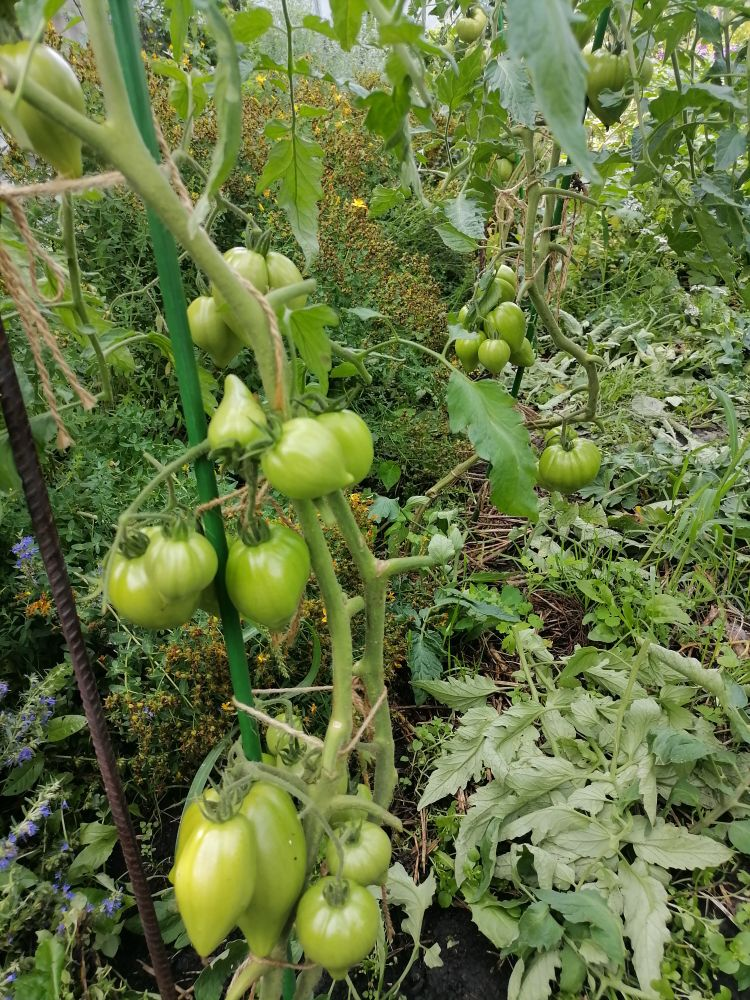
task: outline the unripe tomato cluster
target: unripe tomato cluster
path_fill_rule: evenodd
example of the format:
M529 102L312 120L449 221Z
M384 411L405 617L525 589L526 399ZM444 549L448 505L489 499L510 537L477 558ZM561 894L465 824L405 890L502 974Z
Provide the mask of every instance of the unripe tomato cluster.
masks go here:
M252 345L252 340L246 326L235 317L217 288L212 287L212 295L200 295L188 305L188 323L193 342L207 353L216 367L226 367L239 353L243 347ZM269 291L302 282L302 276L295 264L287 256L274 251L262 252L244 247L232 247L224 254L224 258L231 268L259 292L265 295ZM259 303L252 299L248 307L252 311L254 328L260 330L267 329L267 319ZM290 301L289 308L303 307L307 297L303 295Z
M518 367L528 367L534 363L535 357L531 344L525 339L526 323L524 312L514 301L517 288L517 279L514 271L506 265L501 265L496 271L492 281L477 305L473 330L467 330L466 335L458 337L455 342L456 355L466 371L471 373L481 366L492 375L500 374L509 362ZM463 306L458 315L459 324L467 324L469 316L469 306Z
M365 422L351 410L333 411L314 416L295 417L281 424L274 440L263 408L241 379L231 373L226 377L224 395L208 426L207 437L212 453L233 462L250 452L259 462L264 475L272 487L289 499L317 499L361 481L369 473L374 457L372 436ZM210 593L217 568L217 558L209 541L192 529L166 539L161 528L149 527L142 532L140 551L113 552L107 567L107 587L110 603L124 619L146 628L170 628L187 622L200 604L210 611ZM281 522L262 523L256 537L235 538L230 545L225 574L226 592L242 616L275 632L286 627L296 612L311 571L309 548L300 534Z

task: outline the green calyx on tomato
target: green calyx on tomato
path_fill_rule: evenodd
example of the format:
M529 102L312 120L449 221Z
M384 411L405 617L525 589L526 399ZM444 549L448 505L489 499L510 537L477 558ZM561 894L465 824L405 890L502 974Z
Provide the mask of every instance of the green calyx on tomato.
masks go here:
M498 339L487 339L480 344L478 352L478 359L485 369L492 374L500 374L504 369L510 358L510 347L504 340Z
M128 622L148 629L161 629L172 628L185 623L192 617L198 605L199 591L174 600L166 600L160 592L151 574L146 556L147 550L142 554L129 558L120 551L112 552L106 570L106 586L109 602L117 613ZM146 528L143 532L150 542L156 532L156 528Z
M241 803L239 813L247 819L253 830L256 844L257 870L254 897L249 907L238 919L237 923L248 942L252 955L261 958L270 954L278 940L304 885L306 870L306 847L303 829L293 802L288 793L269 782L260 781L253 785Z
M222 823L203 816L180 851L174 869L175 895L179 912L191 943L201 957L206 957L223 941L253 900L257 875L257 851L254 830L244 815L237 814Z
M485 319L485 331L499 338L508 344L511 352L519 350L524 342L526 327L526 319L522 309L513 302L503 302L494 309Z
M384 883L391 860L391 842L386 833L374 823L361 820L355 820L333 829L339 841L340 853L333 841L329 840L326 851L326 859L330 873L335 876L339 874L364 886Z
M550 490L554 490L564 494L574 493L594 480L600 469L602 458L601 450L593 441L581 438L572 438L567 434L545 447L540 457L538 464L538 476L540 484Z
M287 625L296 612L310 574L310 554L304 539L292 529L281 523L272 523L268 528L267 537L256 544L248 545L241 539L236 539L230 548L226 569L226 586L230 599L241 615L273 631L279 631Z
M484 340L484 336L477 333L464 337L460 337L455 340L454 345L457 356L462 366L467 373L472 373L477 369L479 361L479 349Z
M212 452L229 451L245 454L252 448L268 440L267 419L260 404L241 379L231 373L226 377L224 385L224 394L208 425L207 439Z
M191 302L187 310L188 323L192 340L196 345L207 353L215 366L226 367L242 350L243 345L223 319L213 297L201 295Z
M359 457L355 454L348 460L342 445L344 438L340 426L335 430L328 427L318 419L311 417L297 417L283 423L279 437L275 444L264 452L261 463L263 473L273 488L291 499L316 499L355 483L356 477L348 465L357 466ZM359 436L359 431L351 430L353 438Z
M284 731L269 725L266 734L266 745L269 753L275 756L290 747L290 745L297 742L294 738ZM286 713L280 713L276 715L276 720L291 726L297 731L303 732L302 718L294 712L290 716Z
M31 150L46 161L64 178L79 178L83 172L80 139L27 101L21 98L12 110L4 106L0 114L0 124L10 132L21 146ZM28 61L27 78L81 114L85 114L85 103L82 89L77 77L68 63L57 51L43 44L36 44L29 60L31 42L25 40L0 46L0 72L15 79L20 78Z
M456 31L460 40L468 44L473 42L480 38L484 33L488 23L487 18L483 11L480 7L476 7L466 16L459 18L456 24Z
M150 540L148 547L143 557L149 577L165 601L177 601L187 598L192 599L212 583L218 569L218 560L215 550L207 538L191 527L183 526L171 535L162 528L157 528Z
M308 888L300 899L296 914L297 936L308 960L322 966L334 980L344 979L350 968L365 959L376 943L380 920L378 905L367 889L353 881L328 877L319 880Z

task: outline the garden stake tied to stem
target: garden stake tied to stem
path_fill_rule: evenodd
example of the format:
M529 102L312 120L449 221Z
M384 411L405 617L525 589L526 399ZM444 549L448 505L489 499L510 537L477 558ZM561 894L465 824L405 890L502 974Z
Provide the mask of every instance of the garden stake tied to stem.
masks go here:
M112 816L127 867L152 966L162 1000L175 1000L176 994L169 962L161 934L117 765L95 676L89 658L48 494L33 440L31 428L2 319L0 317L0 403L15 464L21 480L36 539L49 581L64 638L68 647L80 694Z

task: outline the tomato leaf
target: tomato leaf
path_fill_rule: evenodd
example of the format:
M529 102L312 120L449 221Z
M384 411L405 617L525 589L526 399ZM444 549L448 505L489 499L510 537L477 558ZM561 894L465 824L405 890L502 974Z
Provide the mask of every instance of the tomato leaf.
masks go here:
M231 31L235 40L243 44L250 44L262 36L273 24L273 15L266 7L258 6L238 13L231 22Z
M457 253L466 254L474 253L477 248L477 241L473 238L464 234L452 224L447 223L434 226L436 231L445 245L450 249Z
M307 138L297 130L286 127L283 133L275 122L274 143L271 148L266 165L256 187L257 194L278 181L277 201L286 214L294 234L304 253L308 263L316 256L318 249L318 202L322 196L323 148L316 142Z
M422 926L425 914L432 903L436 887L435 878L433 872L418 886L409 876L401 864L396 862L389 870L386 886L389 904L404 908L407 914L402 923L402 931L410 936L415 943L420 942Z
M522 63L504 54L489 61L484 72L488 90L497 92L501 104L513 119L529 128L534 128L536 113L534 96L526 70Z
M403 191L399 188L389 188L382 185L377 185L373 190L371 195L368 216L374 219L380 218L404 202L405 198Z
M331 8L333 23L333 28L336 37L345 51L349 51L357 41L366 4L363 0L331 0Z
M193 10L192 0L167 0L166 6L170 13L169 28L174 59L179 62L182 57L189 19Z
M191 218L191 226L196 230L204 220L209 212L211 199L234 169L241 145L242 109L241 83L236 45L229 26L214 0L195 0L195 7L204 14L215 41L218 58L214 79L213 96L218 126L218 135L215 143L206 185Z
M582 121L585 98L586 67L570 26L569 5L565 0L508 0L508 39L511 54L517 58L524 58L529 71L536 100L554 136L579 168L586 171L592 180L599 180L593 158L588 148L586 131Z
M337 326L339 321L336 313L329 307L324 304L317 304L286 312L285 320L296 347L306 366L318 380L323 393L327 392L332 357L329 337L326 332L326 327Z
M536 477L535 465L527 431L510 395L498 382L489 379L473 382L457 371L451 376L447 392L447 399L451 430L456 433L465 431L481 458L487 460L491 466L489 477L492 489L491 500L502 513L535 519L538 513L537 500L534 488Z

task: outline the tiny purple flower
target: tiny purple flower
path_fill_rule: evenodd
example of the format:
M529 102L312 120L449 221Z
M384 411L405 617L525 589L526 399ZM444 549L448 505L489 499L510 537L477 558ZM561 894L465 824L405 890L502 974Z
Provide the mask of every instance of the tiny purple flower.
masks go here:
M4 698L8 693L9 689L9 685L4 681L0 681L0 699Z
M5 979L5 983L9 983L15 981L17 977L17 973L13 972L12 972L7 975Z
M64 853L69 851L70 849L69 845L67 841L63 841L60 847L60 851Z
M67 800L64 799L61 804L61 808L66 811L69 807Z
M0 858L0 871L4 871L9 867L10 863L10 858L5 856Z
M39 807L39 812L42 817L47 818L51 815L51 810L49 805L47 801L41 803Z
M34 755L33 749L29 747L23 747L19 752L14 763L19 764L23 763L32 759Z
M8 844L15 845L17 842L17 837L15 833L10 833L7 838L7 840Z
M26 838L34 836L38 831L38 826L33 820L26 820L19 829L18 836Z
M122 904L121 900L116 897L110 897L112 898L105 899L102 904L102 909L108 917L113 917L116 912L121 908Z
M57 929L57 934L62 936L65 932L65 926L62 922L58 924Z

